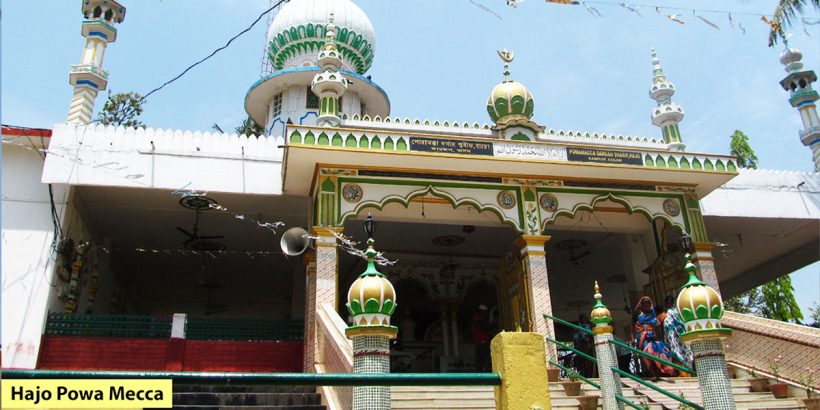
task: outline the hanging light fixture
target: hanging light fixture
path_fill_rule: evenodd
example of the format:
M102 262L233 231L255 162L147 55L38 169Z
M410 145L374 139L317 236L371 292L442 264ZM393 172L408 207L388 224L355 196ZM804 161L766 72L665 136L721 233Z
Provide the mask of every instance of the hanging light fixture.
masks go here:
M685 252L690 253L693 251L693 240L691 236L687 233L685 231L682 236L680 238L679 243L681 247Z
M364 225L364 229L368 237L368 240L372 238L376 230L377 224L370 213L368 213L368 215L366 219L363 224Z

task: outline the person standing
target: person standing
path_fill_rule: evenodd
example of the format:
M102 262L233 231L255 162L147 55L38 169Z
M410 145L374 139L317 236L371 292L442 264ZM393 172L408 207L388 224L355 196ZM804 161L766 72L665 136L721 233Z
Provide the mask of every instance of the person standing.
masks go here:
M471 328L475 350L475 366L476 372L491 372L491 363L489 339L489 331L488 310L487 305L479 305L471 320Z
M651 298L643 296L636 307L637 316L634 325L637 348L645 352L668 361L671 354L659 334L663 324L658 320ZM643 357L642 361L649 376L656 380L661 376L674 376L676 372L675 369L660 362Z
M664 340L671 353L672 359L683 365L692 368L693 354L690 346L681 343L680 336L686 329L676 305L674 296L670 295L665 298L666 312L666 316L663 321L664 335Z

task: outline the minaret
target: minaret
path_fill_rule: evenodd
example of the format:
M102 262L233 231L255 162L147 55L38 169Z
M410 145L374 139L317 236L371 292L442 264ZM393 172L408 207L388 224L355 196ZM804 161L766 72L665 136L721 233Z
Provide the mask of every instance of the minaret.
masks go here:
M812 149L815 171L820 173L820 121L815 103L818 99L818 93L812 87L812 83L817 81L817 76L813 70L803 70L802 54L797 48L792 48L788 48L780 55L780 62L785 66L785 70L788 74L780 83L784 90L790 93L789 103L798 110L804 127L799 133L802 143Z
M104 54L107 44L116 41L117 31L113 24L122 23L127 9L114 0L83 0L82 11L84 17L81 34L87 39L80 64L70 66L70 73L69 82L74 87L74 91L67 119L67 123L84 125L90 123L97 94L106 89L108 78L108 72L102 69Z
M325 43L318 55L318 65L323 71L315 75L311 84L311 91L318 96L320 101L319 114L317 121L317 125L325 127L338 127L341 123L339 103L341 97L347 89L348 81L339 71L342 65L341 57L335 43L336 27L333 23L333 13L331 13L328 25L326 27L326 38Z
M657 102L657 107L652 110L652 123L662 129L664 141L668 144L668 149L682 151L686 148L682 141L680 131L678 125L683 118L685 113L681 106L671 101L671 97L675 92L675 86L669 81L665 77L654 48L651 49L653 69L653 83L649 94L651 98Z

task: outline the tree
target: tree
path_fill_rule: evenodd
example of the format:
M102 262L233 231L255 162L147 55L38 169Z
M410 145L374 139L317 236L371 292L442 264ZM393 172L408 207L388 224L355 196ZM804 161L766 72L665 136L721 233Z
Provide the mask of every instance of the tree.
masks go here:
M804 317L794 297L794 291L790 276L786 275L751 290L723 302L725 309L734 312L753 315L781 321L800 323ZM812 316L812 320L817 321L820 317L820 312L816 312L819 318ZM816 314L812 309L812 315Z
M241 124L234 129L234 132L238 135L245 135L249 136L253 135L260 136L265 134L264 129L253 121L250 117L247 117ZM216 123L214 123L211 128L217 132L224 133L223 129Z
M810 313L809 317L810 323L806 323L811 327L820 328L820 305L816 301L809 309Z
M724 305L725 309L731 311L743 314L756 314L759 307L763 302L761 293L759 288L752 288L752 289L732 298L725 300Z
M758 159L755 154L754 151L749 144L749 137L739 130L736 130L731 137L730 149L730 153L737 158L737 165L742 168L748 168L757 169Z
M816 9L820 9L820 0L778 0L777 5L772 18L770 26L769 45L771 47L775 45L779 39L785 41L785 34L784 29L790 27L798 13L802 14L805 7L812 4Z
M761 308L761 315L767 318L786 322L791 321L799 323L803 320L803 315L793 295L794 290L792 284L790 276L785 275L761 286L761 292L763 296L763 304Z
M108 97L96 120L98 124L139 128L144 128L145 124L139 120L139 116L143 113L143 105L145 101L141 95L135 92L128 92L126 93L119 93L113 94L109 93Z

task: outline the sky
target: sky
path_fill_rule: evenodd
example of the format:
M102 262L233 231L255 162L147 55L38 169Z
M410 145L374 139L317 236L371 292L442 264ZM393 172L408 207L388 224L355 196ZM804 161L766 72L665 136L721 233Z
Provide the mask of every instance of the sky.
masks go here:
M799 142L800 119L778 82L786 75L778 59L783 46L767 47L767 27L759 17L772 11L776 1L640 0L639 15L611 1L587 1L602 17L579 5L548 4L541 0L526 0L516 8L507 7L504 0L355 0L372 21L376 31L376 56L369 74L389 94L393 116L489 123L485 105L491 88L502 79L503 66L495 51L506 47L517 55L511 66L512 78L525 84L535 97L535 121L550 128L660 137L662 132L651 124L650 111L655 104L648 96L652 75L650 48L655 47L667 77L678 89L672 100L683 106L687 114L679 127L689 152L728 153L730 136L737 128L747 134L759 160L759 168L812 171L811 151ZM167 81L247 27L269 4L269 0L120 0L128 9L117 39L107 50L103 67L111 72L108 88L113 92L137 91L143 94ZM0 116L4 124L48 128L65 120L72 91L68 83L68 67L79 62L82 50L80 0L5 0L3 5L0 42ZM225 50L148 99L142 119L149 127L209 131L214 123L230 130L244 120L243 96L260 75L266 28L265 19ZM820 25L798 25L792 28L791 46L802 49L806 67L820 71ZM793 274L798 301L803 310L820 300L820 262ZM731 10L733 22L746 30L730 27L728 15L705 10ZM656 4L666 14L680 14L681 25L655 11ZM811 9L803 16L818 21L820 13ZM698 19L698 15L717 25L719 30ZM663 7L688 7L696 10L670 10ZM101 96L96 104L99 110L105 98Z

